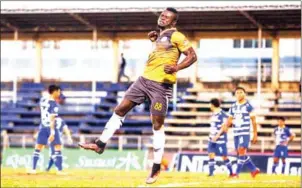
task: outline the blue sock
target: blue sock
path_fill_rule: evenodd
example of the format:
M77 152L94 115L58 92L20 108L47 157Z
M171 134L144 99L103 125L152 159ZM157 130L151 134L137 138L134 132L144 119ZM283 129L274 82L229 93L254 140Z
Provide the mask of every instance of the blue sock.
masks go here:
M232 169L232 164L230 160L229 159L226 159L225 161L224 159L224 163L228 169L230 173L231 176L233 174Z
M239 175L239 173L240 173L243 166L245 162L246 158L246 156L239 156L238 159L237 163L237 167L236 174Z
M214 172L215 164L215 160L214 159L210 159L209 162L209 175L212 176Z
M55 158L54 162L58 170L61 171L62 169L62 160L63 162L62 157L61 151L55 151Z
M278 162L274 162L272 169L272 173L276 173L276 169L278 165Z
M250 172L254 172L255 171L257 167L255 165L252 161L250 157L248 156L246 156L245 165L247 165L247 167L252 171Z
M282 174L286 173L285 172L285 165L286 167L285 163L282 163Z
M51 155L51 156L49 160L48 166L46 170L49 171L52 166L54 162L53 157L54 159L54 155Z
M40 154L40 150L35 149L35 150L33 154L33 164L32 169L35 170L37 165L38 159L39 161Z

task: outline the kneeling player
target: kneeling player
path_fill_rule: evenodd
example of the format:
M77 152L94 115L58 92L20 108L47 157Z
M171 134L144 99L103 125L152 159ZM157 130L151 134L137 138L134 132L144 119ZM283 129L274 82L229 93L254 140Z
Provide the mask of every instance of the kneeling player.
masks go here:
M288 155L288 143L292 141L293 140L295 136L294 133L291 133L289 128L285 126L285 118L283 117L279 117L278 120L278 126L279 127L275 128L274 132L276 139L276 147L274 153L274 164L272 168L272 173L275 174L276 174L276 169L278 165L280 157L282 160L282 169L281 173L284 174L285 168L285 160Z
M228 114L221 109L220 106L220 101L215 98L210 100L210 108L213 113L210 120L211 124L209 138L208 150L209 160L209 176L213 176L214 174L215 160L215 155L220 156L222 156L224 163L228 169L231 177L233 174L231 161L228 159L227 154L227 149L226 145L227 141L227 136L226 132L227 130L225 126L223 126L224 121L228 118Z

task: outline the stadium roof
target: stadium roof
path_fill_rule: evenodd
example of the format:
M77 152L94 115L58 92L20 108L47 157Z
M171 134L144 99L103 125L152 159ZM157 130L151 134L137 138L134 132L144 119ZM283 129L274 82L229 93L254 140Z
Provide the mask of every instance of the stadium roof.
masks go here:
M96 28L100 32L106 32L110 33L121 32L145 32L156 29L156 23L159 13L164 10L164 7L150 7L148 8L59 8L11 9L1 9L1 33L4 34L12 33L17 30L22 33L27 33L31 34L42 33L73 32L89 32ZM198 31L255 31L260 27L271 32L280 31L301 31L301 4L284 4L282 5L261 5L227 6L211 6L189 7L179 7L177 8L180 13L180 18L178 24L178 30L193 32Z

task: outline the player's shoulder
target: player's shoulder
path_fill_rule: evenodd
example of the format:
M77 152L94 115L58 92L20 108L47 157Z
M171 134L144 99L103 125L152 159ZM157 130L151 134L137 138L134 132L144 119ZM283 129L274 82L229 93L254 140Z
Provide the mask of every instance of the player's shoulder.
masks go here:
M252 107L252 106L249 100L246 100L246 101L243 105L247 107Z
M229 117L231 115L229 113L223 110L221 110L221 115L226 116L224 117Z
M184 34L181 32L177 30L176 30L172 32L171 38L172 40L176 40L185 39L186 38Z

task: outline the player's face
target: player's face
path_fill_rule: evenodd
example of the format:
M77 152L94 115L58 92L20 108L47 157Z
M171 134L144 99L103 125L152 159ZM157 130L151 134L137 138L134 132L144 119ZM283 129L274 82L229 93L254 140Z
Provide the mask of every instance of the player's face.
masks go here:
M211 103L210 105L210 110L213 111L214 111L214 107Z
M55 99L58 100L61 94L61 90L60 89L55 91L54 92L53 94Z
M245 92L243 90L239 89L235 92L235 94L237 101L240 101L244 99L245 97Z
M159 27L163 27L163 28L171 26L176 24L175 20L174 22L175 16L176 15L172 12L166 10L164 11L163 11L160 15L158 19L158 25Z
M284 125L284 121L282 120L278 120L278 124L279 126L283 126Z

